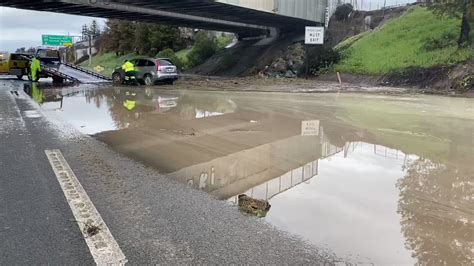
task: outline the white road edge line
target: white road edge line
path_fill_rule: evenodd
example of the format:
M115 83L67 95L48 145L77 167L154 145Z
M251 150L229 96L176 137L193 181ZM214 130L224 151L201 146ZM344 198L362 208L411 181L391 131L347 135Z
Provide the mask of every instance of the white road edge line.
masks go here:
M92 255L97 265L123 265L128 261L105 223L77 178L63 156L60 150L45 150L46 155L51 165L81 231Z

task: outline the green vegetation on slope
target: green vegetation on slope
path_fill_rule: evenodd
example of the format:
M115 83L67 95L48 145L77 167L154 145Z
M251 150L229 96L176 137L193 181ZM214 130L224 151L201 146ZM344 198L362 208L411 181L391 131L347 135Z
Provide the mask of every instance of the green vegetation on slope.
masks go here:
M188 65L188 54L191 52L192 48L188 48L179 51L175 53L176 57L181 61L184 67L187 67Z
M210 32L206 32L202 31L197 33L194 38L194 44L193 48L187 56L188 62L190 67L193 67L203 63L209 58L216 53L219 49L217 39L214 34Z
M100 66L105 69L100 73L105 75L110 76L115 68L120 66L123 64L124 60L129 59L142 57L142 58L147 56L138 56L133 53L127 54L122 56L118 56L114 53L110 52L111 53L102 53L92 57L92 63L89 67L89 59L81 63L80 66L84 67L97 72L93 67Z
M232 42L234 38L234 36L229 34L224 34L218 37L217 38L217 43L219 48L222 49L224 48Z
M351 47L353 44L367 35L370 34L370 31L366 31L359 34L348 38L338 44L333 48L339 51L342 51Z
M181 50L175 53L171 48L166 48L160 51L154 56L141 55L141 56L131 52L123 56L118 56L113 52L103 52L93 57L91 66L89 66L89 61L82 62L80 66L84 67L97 72L96 66L100 66L105 69L100 73L110 76L115 68L122 65L124 60L147 57L163 57L171 59L180 69L186 69L204 62L208 58L218 51L225 48L233 40L234 35L224 34L217 37L212 33L208 32L200 32L196 35L196 39L193 47L191 48ZM151 55L149 51L147 55Z
M436 16L430 11L424 8L419 7L410 10L405 14L388 22L379 29L369 33L365 33L361 36L348 39L337 46L341 51L343 58L341 62L335 65L334 70L344 72L364 74L383 74L408 67L428 67L436 65L449 65L464 61L473 57L473 47L458 49L456 41L458 36L461 20L457 19Z
M193 67L192 66L189 60L189 55L192 54L192 49L193 51L194 47L190 48L189 48L178 51L175 54L176 58L181 62L181 66L185 69L191 67ZM217 42L217 49L224 49L227 45L231 43L234 37L233 35L226 34L218 37L214 40ZM199 47L199 43L197 46Z

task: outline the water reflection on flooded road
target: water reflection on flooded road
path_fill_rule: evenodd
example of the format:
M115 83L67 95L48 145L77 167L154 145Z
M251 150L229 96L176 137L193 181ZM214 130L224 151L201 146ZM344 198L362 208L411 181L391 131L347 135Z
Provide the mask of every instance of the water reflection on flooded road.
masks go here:
M279 228L298 235L319 246L325 246L351 262L386 264L470 264L474 259L474 113L474 100L426 96L392 97L356 94L300 94L205 92L122 87L84 90L76 89L43 90L33 93L33 88L25 89L42 107L45 112L62 117L84 133L89 134L106 143L113 149L157 169L171 178L207 192L219 199L235 202L237 195L244 193L255 198L268 199L272 206L265 219Z
M311 163L302 169L296 169L280 178L288 182L289 176L293 176L292 183L297 185L288 191L276 194L271 201L273 208L266 219L278 227L296 234L304 236L316 244L325 244L338 254L345 255L345 260L363 263L374 262L380 264L389 263L398 264L412 264L416 261L410 258L410 252L404 246L404 238L400 231L400 221L402 217L397 213L399 192L396 186L398 180L404 176L403 167L417 157L404 154L398 151L372 144L361 142L351 142L341 149L337 149L334 154L318 161L318 170L315 176L299 185L301 173L311 169ZM277 180L268 181L268 188L261 187L257 189L253 188L249 193L260 195L266 191L272 191L271 187L276 187Z

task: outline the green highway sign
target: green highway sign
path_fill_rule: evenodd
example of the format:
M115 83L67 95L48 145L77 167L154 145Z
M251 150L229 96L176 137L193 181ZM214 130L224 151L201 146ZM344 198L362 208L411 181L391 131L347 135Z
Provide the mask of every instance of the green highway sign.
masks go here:
M62 46L67 46L72 45L73 41L73 37L72 36L54 35L42 35L42 41L43 45Z

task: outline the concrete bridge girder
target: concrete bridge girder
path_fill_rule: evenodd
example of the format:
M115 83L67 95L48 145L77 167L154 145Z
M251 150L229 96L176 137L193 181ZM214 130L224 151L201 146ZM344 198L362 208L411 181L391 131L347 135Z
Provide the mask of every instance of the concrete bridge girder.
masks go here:
M0 0L0 5L23 9L99 17L114 19L120 19L167 24L186 27L237 33L240 37L244 37L268 35L272 32L285 32L304 31L304 25L319 25L320 23L292 17L283 16L268 12L222 3L212 0L139 0L135 1L127 0L52 0L29 1L23 0L18 1Z

